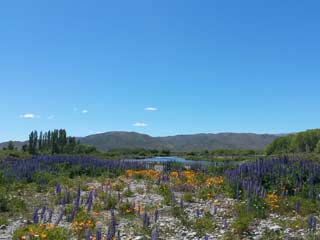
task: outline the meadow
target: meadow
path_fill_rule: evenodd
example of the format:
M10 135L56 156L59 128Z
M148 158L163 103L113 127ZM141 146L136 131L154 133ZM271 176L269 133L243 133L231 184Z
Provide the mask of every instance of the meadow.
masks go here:
M208 166L194 165L187 169L183 165L169 162L157 169L156 163L152 165L141 162L132 162L117 160L101 160L93 157L77 156L53 156L39 155L24 159L8 158L0 162L0 239L97 239L236 239L318 239L320 235L318 224L320 209L320 165L316 162L304 159L290 159L286 157L263 159L245 162L241 164L220 166Z

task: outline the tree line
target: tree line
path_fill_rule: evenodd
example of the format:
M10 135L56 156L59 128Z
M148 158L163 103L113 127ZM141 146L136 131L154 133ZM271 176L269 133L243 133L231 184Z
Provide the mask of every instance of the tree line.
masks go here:
M28 152L33 155L38 153L47 154L72 154L70 153L83 154L90 153L96 151L96 148L91 146L81 145L79 141L74 137L67 136L67 133L65 129L54 129L56 130L44 132L40 131L39 133L35 130L30 133L29 136L28 144L25 144L22 148L23 151Z
M268 155L275 154L298 153L320 153L320 129L312 129L306 131L288 135L277 138L270 144L266 147L266 152Z

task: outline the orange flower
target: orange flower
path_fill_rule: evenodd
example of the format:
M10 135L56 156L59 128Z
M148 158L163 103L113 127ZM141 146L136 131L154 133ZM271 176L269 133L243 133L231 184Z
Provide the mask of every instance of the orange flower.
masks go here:
M178 178L179 175L177 171L174 171L170 173L170 177L174 178Z
M126 172L126 176L128 177L132 177L136 175L141 175L156 179L160 176L160 172L155 170L149 169L151 170L127 170Z
M209 187L213 186L214 185L219 185L223 183L224 181L223 177L219 176L220 177L212 177L207 179L206 181L206 185Z
M271 207L272 210L274 210L278 208L279 208L279 199L277 195L273 193L271 194L267 194L266 196L266 200L265 200L267 205L270 207Z
M46 233L42 233L41 235L41 239L42 237L43 239L47 237L47 234Z

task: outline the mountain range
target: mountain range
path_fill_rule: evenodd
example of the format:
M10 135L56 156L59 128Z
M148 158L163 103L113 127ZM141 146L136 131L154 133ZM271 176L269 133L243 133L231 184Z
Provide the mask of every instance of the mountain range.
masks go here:
M120 131L116 132L108 132L86 136L77 138L82 144L95 146L98 149L102 151L106 151L114 149L132 149L136 148L155 149L167 149L178 152L187 151L214 150L212 149L262 149L280 135L245 133L231 133L203 134L180 135L161 137L153 137L148 135L135 132L123 132ZM15 141L14 144L17 148L21 148L26 142ZM0 149L8 145L8 142L0 143Z

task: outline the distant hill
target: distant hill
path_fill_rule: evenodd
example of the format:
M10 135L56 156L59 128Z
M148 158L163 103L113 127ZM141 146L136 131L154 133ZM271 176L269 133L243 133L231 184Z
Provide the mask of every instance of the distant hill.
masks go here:
M148 135L134 132L107 132L105 133L90 135L79 139L82 144L92 145L103 151L114 149L126 148L131 149L137 148L156 149L169 149L173 151L194 151L220 149L263 149L275 139L279 135L263 134L241 133L229 133L207 134L180 135L164 137L152 137Z
M153 149L168 149L179 152L186 151L195 151L219 149L263 149L280 135L244 133L228 133L206 134L181 135L162 137L152 137L148 135L134 132L118 132L107 132L99 134L90 135L85 137L79 137L78 139L82 144L94 146L101 151L105 151L115 149L134 149L138 148ZM27 143L22 141L15 141L14 144L18 149L21 149L23 145ZM8 146L8 142L0 143L0 149Z
M18 149L21 149L24 144L27 144L27 142L19 141L13 141L14 146ZM9 141L1 143L0 144L0 150L3 149L3 148L8 146L9 142Z

